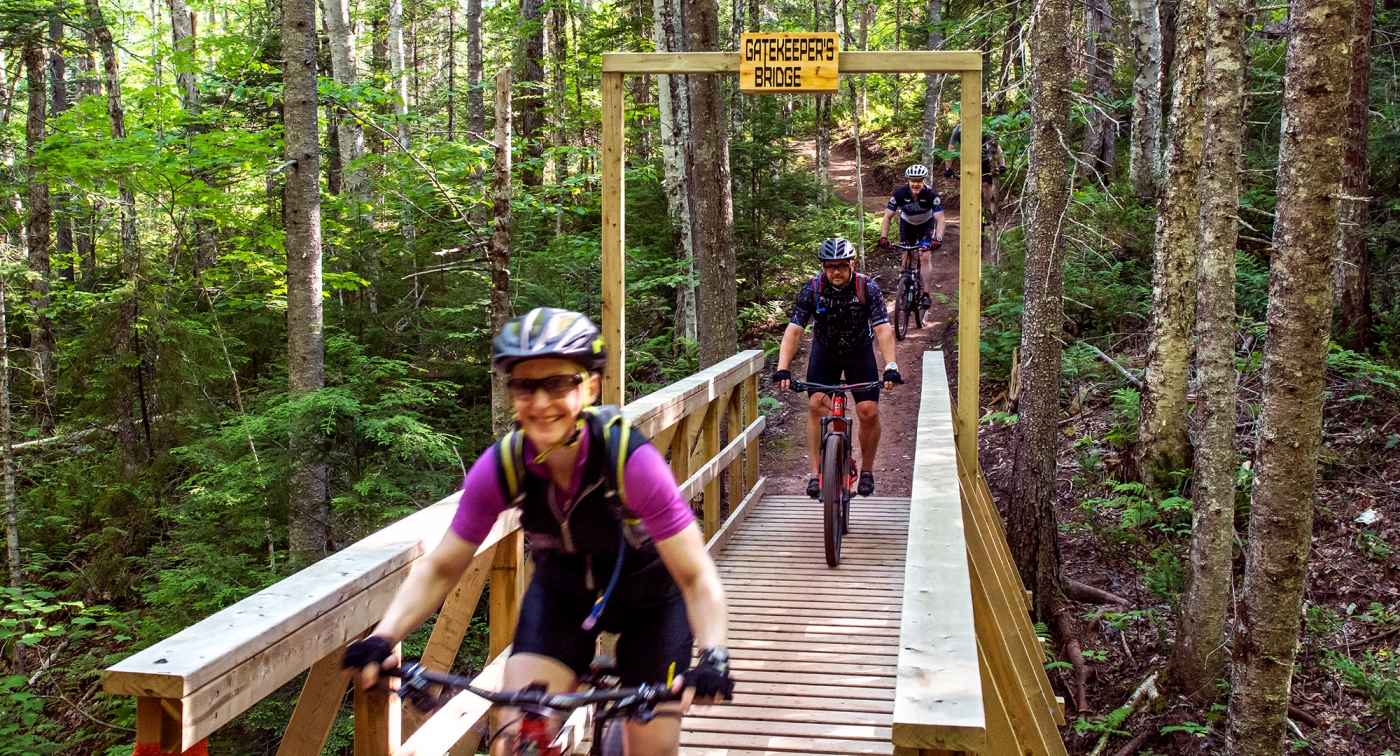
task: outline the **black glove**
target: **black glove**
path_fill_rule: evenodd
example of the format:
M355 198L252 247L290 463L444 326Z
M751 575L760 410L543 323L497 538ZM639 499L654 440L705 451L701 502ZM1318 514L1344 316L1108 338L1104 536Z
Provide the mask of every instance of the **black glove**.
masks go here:
M387 658L393 654L393 644L381 637L372 635L364 639L350 643L345 649L342 662L343 669L360 669L370 664L382 664Z
M886 369L883 375L883 381L889 383L899 385L904 383L904 382L898 370Z
M1007 171L1007 166L1003 165L1002 165L998 167L998 173L1001 174L1005 174Z
M890 243L887 237L880 237L878 244L879 248L884 249L890 248Z
M695 667L685 673L685 685L695 688L695 698L713 698L717 701L731 699L735 682L729 677L729 662L727 653L720 649L709 648L702 652Z
M790 370L784 369L782 370L778 370L774 372L771 379L773 384L776 386L780 385L784 381L792 381Z
M954 173L951 168L946 168L944 172L945 178L949 178L953 177Z

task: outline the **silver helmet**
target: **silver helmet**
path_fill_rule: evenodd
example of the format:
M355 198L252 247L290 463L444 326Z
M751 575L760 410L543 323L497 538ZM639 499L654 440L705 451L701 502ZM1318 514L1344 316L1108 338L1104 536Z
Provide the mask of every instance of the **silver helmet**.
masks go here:
M493 368L507 374L517 362L539 358L559 358L574 361L591 372L601 372L606 364L606 353L600 331L587 316L577 312L541 306L507 322L493 341L491 353Z

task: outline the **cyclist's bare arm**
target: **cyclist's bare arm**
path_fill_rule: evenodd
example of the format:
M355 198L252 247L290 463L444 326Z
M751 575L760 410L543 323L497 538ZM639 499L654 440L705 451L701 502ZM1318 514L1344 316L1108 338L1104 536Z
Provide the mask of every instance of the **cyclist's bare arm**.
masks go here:
M413 570L395 594L383 618L371 633L395 643L400 641L437 611L450 591L458 583L470 564L478 548L478 544L467 542L449 529L437 547L424 558L424 562ZM378 681L380 665L370 663L359 672L359 680L362 687L369 687ZM398 662L391 656L384 665L391 666Z
M882 323L874 328L874 334L881 353L881 359L878 365L883 365L896 361L895 342L895 337L892 325L888 323ZM886 384L888 390L894 386Z
M789 323L784 333L780 348L777 366L777 370L788 370L799 345L804 329ZM784 390L788 388L787 381L777 388Z
M882 220L880 238L888 238L891 221L897 211L886 209Z
M663 562L681 590L698 648L723 647L727 646L727 607L723 587L716 567L706 548L698 523L692 523L675 535L657 542L657 550Z
M945 217L947 213L945 211L935 213L936 231L936 238L941 242L944 238L945 235L946 221Z

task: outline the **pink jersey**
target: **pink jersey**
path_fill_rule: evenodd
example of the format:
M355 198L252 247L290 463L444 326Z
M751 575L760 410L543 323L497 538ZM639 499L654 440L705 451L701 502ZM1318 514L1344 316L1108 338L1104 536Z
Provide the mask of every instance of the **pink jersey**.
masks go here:
M694 513L682 498L669 466L657 449L649 443L638 446L626 462L623 481L627 507L641 519L654 541L659 542L678 534L695 520ZM480 543L486 538L499 515L510 506L498 477L496 454L494 444L478 458L466 475L458 507L451 524L452 531L468 543ZM568 492L556 489L559 501L569 501L580 488L590 443L589 433L580 436L578 457ZM532 462L538 453L528 436L525 441L523 457L530 472L544 478L550 477L546 466Z

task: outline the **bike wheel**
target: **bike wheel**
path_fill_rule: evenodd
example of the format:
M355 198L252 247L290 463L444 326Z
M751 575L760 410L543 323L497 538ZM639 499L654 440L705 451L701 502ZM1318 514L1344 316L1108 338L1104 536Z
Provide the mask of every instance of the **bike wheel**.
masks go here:
M908 308L911 286L910 281L906 278L901 278L897 286L895 301L895 335L897 340L903 340L907 333L910 315L909 306Z
M844 438L839 435L833 434L828 436L824 445L822 461L821 496L823 507L823 523L825 554L828 566L833 568L839 565L840 555L844 500L843 491L847 485L847 477L845 473L845 450Z

